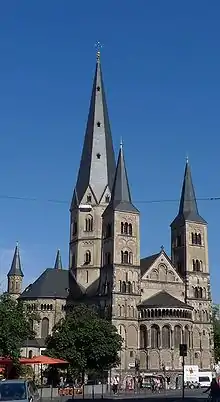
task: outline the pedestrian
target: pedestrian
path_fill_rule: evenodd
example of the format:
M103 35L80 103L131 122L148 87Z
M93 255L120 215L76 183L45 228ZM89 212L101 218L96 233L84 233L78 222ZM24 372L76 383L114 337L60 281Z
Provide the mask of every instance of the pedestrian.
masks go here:
M216 378L213 378L210 385L204 392L205 393L210 392L209 396L210 396L212 401L214 402L218 402L220 399L220 388L218 382L217 383Z

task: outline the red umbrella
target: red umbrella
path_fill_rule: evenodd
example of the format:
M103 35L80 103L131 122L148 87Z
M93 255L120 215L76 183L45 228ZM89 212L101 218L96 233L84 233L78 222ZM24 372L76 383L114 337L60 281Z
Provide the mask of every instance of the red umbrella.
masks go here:
M40 356L35 356L31 359L28 359L32 361L32 364L45 364L49 365L58 364L68 364L68 362L67 361L56 358L49 357L45 355L38 355Z

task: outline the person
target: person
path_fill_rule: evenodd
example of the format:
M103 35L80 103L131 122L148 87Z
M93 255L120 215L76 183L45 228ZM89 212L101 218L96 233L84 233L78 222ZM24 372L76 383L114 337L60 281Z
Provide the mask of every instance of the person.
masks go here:
M117 377L114 377L112 388L114 394L117 394L118 392L118 382Z
M211 398L213 402L216 402L220 400L220 389L219 385L216 380L216 378L213 378L210 385L204 392L205 393L210 392L210 398Z

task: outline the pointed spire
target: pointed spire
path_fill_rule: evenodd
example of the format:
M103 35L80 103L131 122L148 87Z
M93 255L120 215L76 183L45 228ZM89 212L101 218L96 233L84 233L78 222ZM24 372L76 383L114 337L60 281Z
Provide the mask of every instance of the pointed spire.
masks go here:
M107 209L112 207L115 210L119 211L134 212L139 212L132 203L131 196L126 168L123 147L121 140L119 154L117 164L112 193L111 200L109 206Z
M57 269L62 270L62 263L60 251L58 248L56 258L54 266L54 269Z
M188 158L187 156L186 162L183 182L180 202L178 214L173 223L178 219L183 219L187 221L189 221L206 224L206 222L199 214L196 198L195 192L192 179L191 171Z
M72 207L80 204L88 187L96 202L99 203L107 186L111 192L113 183L115 171L115 158L109 119L102 75L100 56L100 49L98 48L96 59L96 66L89 112L86 131L83 148L76 186L74 192L72 203Z
M18 276L22 277L24 276L22 270L21 266L20 255L19 250L18 243L17 241L16 245L12 262L11 267L8 273L8 277L13 276Z

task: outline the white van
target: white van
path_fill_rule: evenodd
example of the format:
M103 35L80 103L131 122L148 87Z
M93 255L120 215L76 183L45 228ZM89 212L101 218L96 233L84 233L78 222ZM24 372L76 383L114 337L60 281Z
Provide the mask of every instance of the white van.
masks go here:
M208 388L210 386L212 379L212 373L210 372L199 372L199 383L201 388Z

